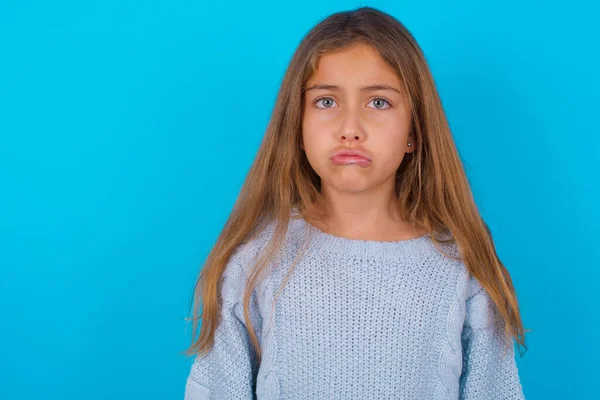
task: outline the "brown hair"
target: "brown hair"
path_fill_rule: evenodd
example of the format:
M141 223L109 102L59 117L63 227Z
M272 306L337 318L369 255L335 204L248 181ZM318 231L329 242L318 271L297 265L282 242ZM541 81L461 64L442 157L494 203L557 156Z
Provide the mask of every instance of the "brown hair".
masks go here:
M249 314L250 299L269 260L275 256L285 237L292 208L297 208L308 222L317 220L323 199L320 194L320 179L301 150L301 126L304 86L316 69L320 56L328 52L345 48L358 42L366 43L376 49L387 63L397 71L410 105L414 152L406 154L397 171L396 189L398 209L403 220L425 229L439 248L435 233L447 231L461 253L465 266L487 291L504 321L507 340L511 335L526 348L518 301L509 273L497 256L489 228L480 216L452 136L433 78L421 49L409 31L394 17L371 7L362 8L333 14L316 24L301 41L286 70L265 135L230 215L204 265L194 286L192 316L194 337L198 328L198 319L202 319L202 328L199 336L185 352L189 355L205 353L212 347L220 313L219 286L224 270L234 250L256 233L265 222L275 222L274 233L249 277L243 296L244 316L252 343L260 360L260 347Z

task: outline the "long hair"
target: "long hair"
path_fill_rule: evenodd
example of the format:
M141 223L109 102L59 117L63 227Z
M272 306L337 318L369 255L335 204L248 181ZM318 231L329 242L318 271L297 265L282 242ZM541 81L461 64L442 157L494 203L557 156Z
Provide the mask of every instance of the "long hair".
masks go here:
M290 210L296 207L307 221L316 221L322 216L318 211L324 202L320 192L320 178L311 167L301 147L303 105L305 84L316 70L320 55L342 49L359 42L372 46L397 73L407 95L411 113L411 127L414 138L414 152L406 154L397 171L396 188L398 210L404 221L423 228L440 248L434 234L448 231L467 269L483 286L495 304L504 322L506 338L514 337L520 345L526 346L516 293L509 273L497 256L490 230L479 213L453 139L433 78L421 49L409 31L395 18L374 8L363 7L354 10L335 13L317 23L303 38L292 57L282 81L263 140L228 219L199 274L192 296L191 317L195 338L198 328L198 321L202 320L200 335L185 352L189 355L205 353L212 347L220 313L219 290L220 281L226 266L235 249L257 233L265 223L274 223L274 231L248 279L243 296L244 317L251 342L260 361L260 346L250 317L249 304L252 293L259 283L268 263L280 249L290 221Z

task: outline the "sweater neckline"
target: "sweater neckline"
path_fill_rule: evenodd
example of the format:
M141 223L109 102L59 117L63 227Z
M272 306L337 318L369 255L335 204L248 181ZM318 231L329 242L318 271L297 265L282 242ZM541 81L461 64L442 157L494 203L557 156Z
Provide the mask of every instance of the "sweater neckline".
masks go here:
M428 234L424 234L420 236L412 238L393 241L384 241L357 239L353 239L335 235L325 232L300 217L298 220L302 227L305 237L307 234L312 246L320 251L334 254L345 259L358 257L361 258L396 258L417 257L437 249L435 245Z

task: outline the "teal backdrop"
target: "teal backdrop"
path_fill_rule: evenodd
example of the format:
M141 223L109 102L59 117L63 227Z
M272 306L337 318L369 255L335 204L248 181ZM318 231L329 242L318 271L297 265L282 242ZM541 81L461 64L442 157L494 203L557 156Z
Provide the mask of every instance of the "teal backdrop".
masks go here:
M499 255L513 276L527 333L528 351L517 361L527 400L600 398L596 380L599 374L599 247L597 243L599 188L598 70L598 8L593 1L384 1L222 2L185 0L157 1L1 1L0 6L0 334L0 399L181 399L192 360L181 353L191 342L191 325L186 321L193 284L203 260L220 232L258 148L285 69L300 39L320 19L334 12L369 4L394 15L410 29L424 50L432 70L480 210L492 230Z

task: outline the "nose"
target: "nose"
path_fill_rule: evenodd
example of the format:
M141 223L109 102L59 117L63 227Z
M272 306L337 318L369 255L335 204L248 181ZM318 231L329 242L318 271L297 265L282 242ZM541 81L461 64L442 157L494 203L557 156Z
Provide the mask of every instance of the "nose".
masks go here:
M340 140L345 142L346 141L351 142L364 140L365 135L361 125L360 118L360 113L354 110L347 110L342 117L339 136Z

